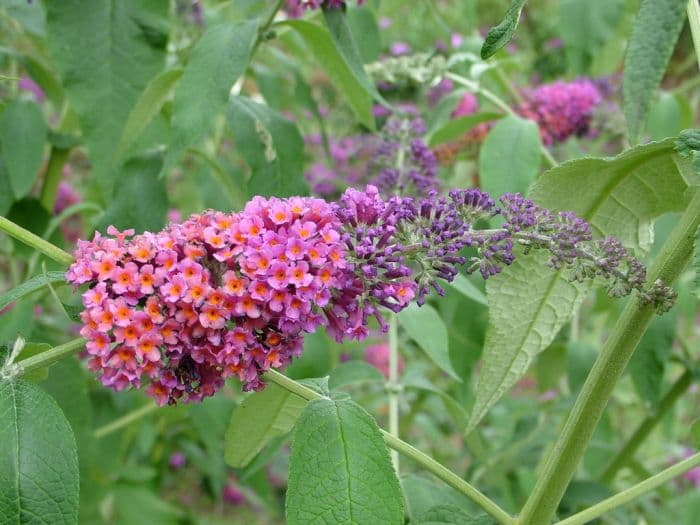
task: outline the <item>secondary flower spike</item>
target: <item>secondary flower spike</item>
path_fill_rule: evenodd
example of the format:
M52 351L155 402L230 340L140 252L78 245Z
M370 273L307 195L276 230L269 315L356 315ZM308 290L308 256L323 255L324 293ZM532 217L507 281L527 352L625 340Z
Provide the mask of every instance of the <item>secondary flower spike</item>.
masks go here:
M377 187L369 186L363 191L348 189L337 204L310 197L270 198L254 197L239 214L207 211L157 233L109 230L107 238L96 232L93 241L78 241L76 260L67 273L67 279L75 285L88 285L83 294L82 335L86 340L90 367L105 385L119 391L147 383L146 392L160 404L197 401L218 391L226 378L237 376L246 391L264 388L260 375L271 369L284 367L303 350L303 335L323 326L340 342L348 338L363 339L373 318L385 332L384 309L399 312L415 299L422 305L431 287L443 295L439 280L451 281L458 274L458 266L470 262L467 272L478 271L487 279L515 260L515 245L549 250L552 268L569 268L572 279L603 277L612 296L624 295L638 289L643 299L663 311L671 307L674 292L658 281L645 290L645 267L614 239L592 240L588 223L568 212L552 213L517 194L500 198L501 209L486 193L477 189L455 190L440 198L435 191L420 199L401 197L382 198ZM475 222L502 215L503 227L492 230L475 229Z

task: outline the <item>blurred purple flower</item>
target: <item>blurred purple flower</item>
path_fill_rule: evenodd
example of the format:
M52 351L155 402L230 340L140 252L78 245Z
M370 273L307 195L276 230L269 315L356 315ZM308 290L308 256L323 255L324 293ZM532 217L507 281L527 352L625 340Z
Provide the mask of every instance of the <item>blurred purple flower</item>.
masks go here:
M389 18L384 16L379 19L378 24L379 28L383 30L389 28L392 24L392 20Z
M238 488L234 480L230 479L223 489L221 494L223 501L227 503L235 506L239 506L245 504L246 500L245 496Z
M393 56L399 56L406 55L411 53L411 48L409 44L405 42L399 41L391 45L390 51Z
M177 470L185 466L186 462L186 458L184 454L178 451L170 455L169 461L169 465L173 470Z
M27 91L31 92L36 102L40 103L44 102L45 98L45 94L41 87L32 79L28 76L24 75L19 79L18 85L19 89L23 91Z

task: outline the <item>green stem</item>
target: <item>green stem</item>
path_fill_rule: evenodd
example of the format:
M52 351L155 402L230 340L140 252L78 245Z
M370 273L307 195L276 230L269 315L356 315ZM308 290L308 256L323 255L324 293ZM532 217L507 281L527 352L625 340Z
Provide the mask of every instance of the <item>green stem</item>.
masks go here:
M691 32L699 67L700 67L700 5L697 0L689 0L687 7L687 14L691 31Z
M0 216L0 230L5 232L11 236L27 245L36 249L55 261L65 265L70 265L75 259L68 253L31 232L25 229L4 217Z
M398 329L396 315L392 314L389 321L389 356L388 393L389 415L389 433L394 436L399 437L399 395L398 372L398 360L399 356L398 343ZM391 454L392 462L397 473L399 473L399 456L397 451L392 449Z
M557 523L556 525L582 525L608 513L614 509L626 504L633 500L650 492L672 479L681 475L691 469L700 465L700 452L688 458L637 484L632 487L609 498L595 505Z
M543 469L534 488L523 509L518 524L523 525L541 525L550 523L565 491L585 451L597 424L617 383L643 334L648 327L654 315L653 305L643 303L638 295L630 298L612 333L607 340L590 373L556 443L545 460ZM688 207L662 247L649 273L649 282L660 279L667 284L673 283L686 265L693 252L694 236L700 222L700 191L696 191Z
M51 365L70 355L77 353L83 349L86 341L82 338L78 338L61 345L54 347L49 350L17 362L12 366L16 367L13 374L15 376L20 376Z
M416 462L440 479L473 501L494 518L502 525L514 525L514 519L485 495L460 477L432 458L407 443L385 431L380 429L383 439L388 446ZM264 374L263 379L272 382L304 399L309 400L322 398L323 396L276 371L271 370Z
M483 87L477 82L453 73L447 72L444 77L448 78L474 92L480 94L500 109L509 114L512 115L518 116L510 106L493 92ZM544 144L541 144L541 152L544 159L549 168L555 167L557 162Z
M612 481L619 470L625 466L634 456L638 449L652 431L668 412L675 403L687 390L692 383L693 375L691 371L686 369L684 373L678 378L660 402L656 413L645 418L610 463L603 473L601 479L604 483L608 483Z
M261 42L264 40L274 21L274 19L277 13L282 7L285 1L286 0L277 0L273 6L262 23L258 32L258 36L254 45L251 53L251 57L254 55Z
M123 428L154 411L160 407L154 403L148 403L147 405L128 413L121 417L107 424L96 429L93 434L94 438L99 439L105 437L105 436Z
M68 157L69 153L69 149L60 149L54 146L52 147L46 172L41 190L40 201L43 207L52 214L55 202L58 188L63 172L63 168Z

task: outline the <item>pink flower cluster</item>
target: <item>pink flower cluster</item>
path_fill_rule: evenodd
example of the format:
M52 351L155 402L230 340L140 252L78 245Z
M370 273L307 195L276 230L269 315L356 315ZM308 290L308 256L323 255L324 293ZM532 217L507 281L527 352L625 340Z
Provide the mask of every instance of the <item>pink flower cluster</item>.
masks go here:
M603 100L600 92L594 83L587 79L579 79L572 82L558 81L540 86L526 94L526 101L522 103L516 108L516 112L523 117L535 121L539 127L543 143L547 145L562 142L574 135L582 135L588 132L593 110Z
M140 387L143 379L148 378L146 393L160 404L200 400L215 393L228 377L237 376L247 390L263 388L260 375L269 369L283 367L302 352L303 332L311 332L330 319L341 335L361 335L350 330L362 309L349 298L361 296L363 290L347 260L336 206L315 198L265 199L257 196L239 213L205 212L157 233L146 232L133 237L133 230L120 232L110 226L108 238L96 233L92 241L79 241L75 261L66 276L74 285L90 284L82 296L84 307L81 335L86 338L90 365L105 385L119 391L130 386ZM344 300L341 308L332 310L332 299L342 291Z

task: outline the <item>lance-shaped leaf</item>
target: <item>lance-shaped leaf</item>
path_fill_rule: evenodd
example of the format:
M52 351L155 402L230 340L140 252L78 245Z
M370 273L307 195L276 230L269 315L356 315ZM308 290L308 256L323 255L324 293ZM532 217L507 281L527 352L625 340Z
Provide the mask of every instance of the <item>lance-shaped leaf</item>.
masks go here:
M584 158L565 163L546 172L533 184L530 195L535 202L548 209L572 211L589 222L596 237L615 236L629 248L645 251L651 246L653 220L664 213L683 210L688 201L687 183L681 173L687 173L687 161L679 158L674 152L674 139L633 148L614 158ZM556 271L545 266L549 257L545 252L519 256L515 263L488 281L486 289L490 307L488 326L477 393L468 428L473 429L491 407L527 370L536 355L544 350L577 309L590 287L590 283L581 284L568 282L566 269Z
M133 107L127 119L115 152L112 158L112 164L116 166L121 158L153 119L158 114L182 75L183 71L180 67L164 71L150 81Z
M427 303L419 308L416 304L412 304L400 312L397 317L399 322L406 332L431 359L441 369L457 380L461 380L459 376L455 371L450 360L449 354L448 333L445 324L436 310Z
M685 0L643 0L631 34L624 63L623 84L624 111L628 126L630 141L636 143L639 139L644 126L652 99L662 79L684 23L687 3Z
M304 407L307 401L271 383L261 392L254 393L247 397L233 411L225 439L225 457L226 463L233 467L245 467L272 439L289 433Z
M369 414L349 399L334 400L326 399L311 400L303 411L295 427L289 470L289 482L286 501L286 516L288 525L338 525L373 524L400 525L404 522L403 501L400 487L390 460L389 453L375 422Z
M12 302L17 300L46 286L50 283L66 282L65 273L56 271L46 272L46 275L39 275L32 278L16 287L1 295L0 296L0 310Z
M433 132L430 136L428 142L431 147L454 140L465 134L478 124L498 119L504 116L502 113L490 112L480 112L471 115L467 115L448 120L447 122Z
M30 101L16 100L9 103L0 115L0 145L9 179L14 195L18 199L25 196L31 189L37 178L42 161L44 145L47 133L47 128L40 110L36 103Z
M268 106L256 103L245 97L233 97L229 105L228 116L228 124L234 136L239 150L252 170L248 186L248 196L258 195L282 197L309 193L303 174L303 140L296 125Z
M164 67L168 34L169 3L157 0L51 0L46 3L49 50L61 75L63 86L71 106L78 115L84 138L88 147L94 177L106 198L110 196L115 174L109 169L115 146L119 142L123 127L134 104L147 84Z
M372 97L337 49L328 30L317 24L303 20L290 20L283 23L294 29L302 38L337 89L343 94L359 121L368 128L373 130L375 126L374 117L372 113Z
M174 95L172 125L172 137L164 163L162 172L166 173L180 158L187 148L203 137L211 127L214 117L225 109L233 85L244 72L248 64L258 33L258 22L253 20L236 23L221 23L208 28L195 46Z
M495 197L508 192L525 192L538 173L541 159L541 142L539 130L535 122L512 115L500 120L489 133L480 149L479 156L479 173L482 183L482 188Z
M489 30L481 49L481 55L482 59L487 59L509 43L514 34L518 24L522 10L527 0L513 0L506 13L504 18L500 23Z
M20 380L0 382L0 442L2 449L0 456L0 515L5 523L44 523L72 525L77 523L79 480L76 444L70 425L53 399L38 386Z

